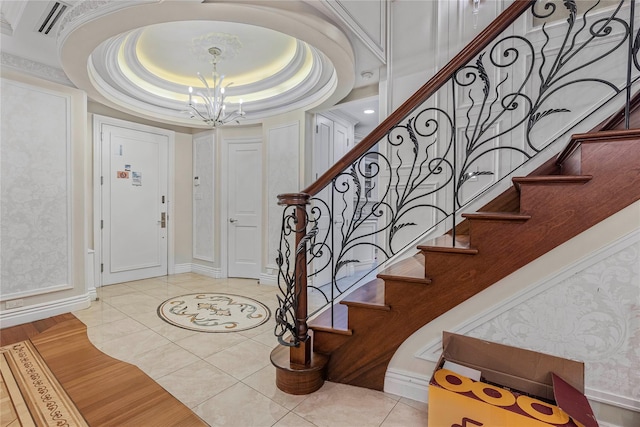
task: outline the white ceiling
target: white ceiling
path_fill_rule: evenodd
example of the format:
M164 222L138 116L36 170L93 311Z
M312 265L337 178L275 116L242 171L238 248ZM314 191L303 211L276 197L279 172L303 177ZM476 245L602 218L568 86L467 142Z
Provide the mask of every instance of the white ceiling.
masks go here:
M37 68L39 64L64 73L49 72L52 78L68 77L71 84L86 91L90 99L131 114L186 126L199 127L180 113L187 98L186 87L200 85L195 73L209 74L211 69L206 51L210 43L238 45L232 57L223 57L218 66L226 81L235 83L229 88L229 100L243 99L249 122L292 109L319 110L333 106L353 90L369 86L377 91L379 72L386 65L380 60L386 42L383 32L376 33L384 23L384 0L350 0L332 3L316 0L308 2L266 2L249 5L245 2L225 3L214 0L166 0L162 2L139 0L140 6L118 10L125 2L88 2L64 0L69 7L49 36L36 31L54 1L32 0L5 0L0 3L2 14L1 47L4 65L11 63L19 66ZM363 109L378 109L376 95L341 105L341 112L360 124L360 132L367 133L378 123L378 114L363 115ZM342 7L343 15L360 14L365 31L355 23L337 17L335 5ZM116 5L98 10L95 6L109 3ZM77 19L82 8L89 19ZM368 78L361 77L367 70L373 74Z

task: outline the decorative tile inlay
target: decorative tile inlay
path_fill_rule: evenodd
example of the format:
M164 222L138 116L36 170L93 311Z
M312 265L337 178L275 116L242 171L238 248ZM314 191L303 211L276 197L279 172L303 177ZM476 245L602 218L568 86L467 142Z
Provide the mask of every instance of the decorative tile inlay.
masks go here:
M158 314L161 318L169 323L182 328L203 332L236 332L254 328L266 322L270 317L270 310L263 304L253 299L237 295L213 293L198 293L178 296L165 301L158 307Z

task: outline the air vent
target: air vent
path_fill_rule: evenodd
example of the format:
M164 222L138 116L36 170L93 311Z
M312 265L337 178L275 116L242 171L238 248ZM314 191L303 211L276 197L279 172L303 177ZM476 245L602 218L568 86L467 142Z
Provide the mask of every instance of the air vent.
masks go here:
M60 19L69 6L64 3L56 1L48 4L36 26L36 31L41 34L55 36L55 32L52 31L55 27L60 21Z

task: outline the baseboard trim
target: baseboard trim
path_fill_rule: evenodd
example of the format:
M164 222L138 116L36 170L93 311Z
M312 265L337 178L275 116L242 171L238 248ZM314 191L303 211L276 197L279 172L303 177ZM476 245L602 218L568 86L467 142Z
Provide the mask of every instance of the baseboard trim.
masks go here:
M384 388L384 392L411 399L420 402L428 403L428 389L430 380L430 376L419 376L414 373L397 369L389 368L385 375Z
M174 274L195 273L214 278L218 279L223 277L221 270L222 269L194 263L184 263L180 264L174 264Z
M616 395L610 392L602 391L597 389L586 387L585 390L585 395L591 400L605 404L618 407L636 412L640 412L640 400L627 397L626 396Z
M181 264L175 264L174 267L174 274L178 274L189 273L192 271L192 264L190 263L183 263Z
M199 274L213 278L217 279L222 278L222 273L220 268L211 267L193 263L189 265L191 266L190 272Z
M274 274L261 273L259 276L259 284L264 285L272 285L274 286L278 284L278 275Z
M72 297L21 307L0 312L0 324L2 328L10 327L47 318L58 315L72 312L88 308L91 303L91 297L88 291L87 293Z

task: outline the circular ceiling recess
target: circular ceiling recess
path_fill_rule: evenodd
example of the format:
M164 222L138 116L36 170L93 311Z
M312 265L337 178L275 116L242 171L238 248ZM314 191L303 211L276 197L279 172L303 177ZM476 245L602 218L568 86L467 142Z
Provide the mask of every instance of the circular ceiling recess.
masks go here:
M311 25L296 21L296 16L280 13L277 27L265 9L245 9L243 15L248 22L234 22L230 20L193 19L192 15L202 16L202 13L186 13L187 7L173 13L176 20L168 20L162 8L173 2L166 2L145 8L145 19L131 20L131 14L119 11L125 19L118 20L118 13L107 11L97 19L67 23L61 34L59 45L63 67L76 86L87 91L89 97L123 111L154 120L193 127L207 127L202 121L191 118L187 110L189 87L193 87L194 101L198 101L198 94L207 91L197 74L205 78L209 86L213 86L213 51L217 52L217 72L222 77L227 106L235 109L240 102L246 114L244 123L255 123L267 117L297 110L307 110L346 94L353 87L353 78L345 78L353 59L352 48L330 49L337 43L344 43L344 39L332 40L317 34L328 34L322 27L330 23L310 21ZM254 25L259 21L268 26Z
M209 21L184 21L151 25L124 33L101 43L91 55L89 69L91 79L103 96L120 105L131 105L159 114L182 114L188 118L187 107L189 87L193 87L194 94L207 91L198 77L199 72L213 88L213 57L209 52L209 48L217 48L220 52L217 68L225 87L226 102L231 106L238 105L241 99L249 121L304 106L309 96L321 90L332 78L332 67L321 52L294 38L273 30L246 24Z

